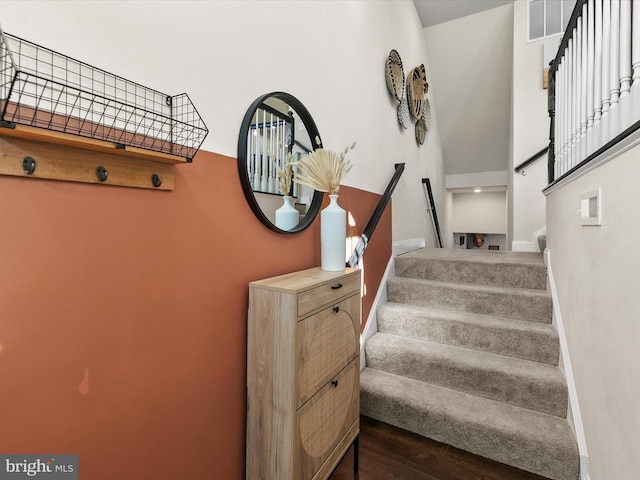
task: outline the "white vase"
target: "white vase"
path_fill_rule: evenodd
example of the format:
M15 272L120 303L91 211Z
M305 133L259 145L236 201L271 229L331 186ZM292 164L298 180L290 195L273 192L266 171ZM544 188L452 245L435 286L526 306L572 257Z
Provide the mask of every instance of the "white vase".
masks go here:
M321 269L329 271L344 271L346 267L346 262L345 258L346 250L346 211L337 204L338 195L329 195L330 201L329 205L321 211L321 221L320 225L321 235Z
M282 230L288 231L297 226L299 222L299 212L291 203L293 197L287 196L283 196L283 205L275 211L275 226Z

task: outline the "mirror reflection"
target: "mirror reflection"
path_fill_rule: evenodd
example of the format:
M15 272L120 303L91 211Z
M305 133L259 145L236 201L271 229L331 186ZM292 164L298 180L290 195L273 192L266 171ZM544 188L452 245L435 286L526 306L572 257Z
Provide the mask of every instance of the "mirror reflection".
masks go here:
M258 98L247 112L240 132L238 154L238 164L241 182L248 202L260 220L272 230L290 233L299 231L309 225L317 213L322 194L292 181L296 173L295 163L302 156L321 146L321 142L314 123L306 109L293 97L281 91Z

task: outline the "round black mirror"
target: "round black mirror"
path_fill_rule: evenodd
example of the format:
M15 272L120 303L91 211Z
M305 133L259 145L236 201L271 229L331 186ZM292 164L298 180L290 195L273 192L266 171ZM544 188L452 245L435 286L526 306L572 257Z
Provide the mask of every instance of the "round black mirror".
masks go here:
M238 173L245 197L250 207L258 219L271 230L282 233L296 233L308 227L316 217L321 205L323 193L292 182L290 177L295 177L295 168L287 169L288 162L296 160L315 149L323 147L315 122L303 104L296 98L286 92L273 92L261 96L252 103L242 121L238 142Z

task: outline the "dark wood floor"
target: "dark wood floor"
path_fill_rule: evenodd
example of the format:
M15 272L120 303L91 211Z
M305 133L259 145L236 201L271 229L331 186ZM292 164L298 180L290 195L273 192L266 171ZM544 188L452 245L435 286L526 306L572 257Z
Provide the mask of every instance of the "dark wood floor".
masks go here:
M347 453L332 475L329 480L497 480L545 480L544 478L512 467L483 458L411 433L366 417L361 417L359 474L353 474L353 446Z

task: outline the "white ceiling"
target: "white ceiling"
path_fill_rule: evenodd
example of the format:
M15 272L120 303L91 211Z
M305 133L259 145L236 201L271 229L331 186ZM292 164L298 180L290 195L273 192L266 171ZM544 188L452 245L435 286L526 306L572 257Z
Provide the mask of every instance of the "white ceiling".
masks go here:
M514 0L413 0L420 18L423 27L428 27L498 7L508 4L513 3Z

